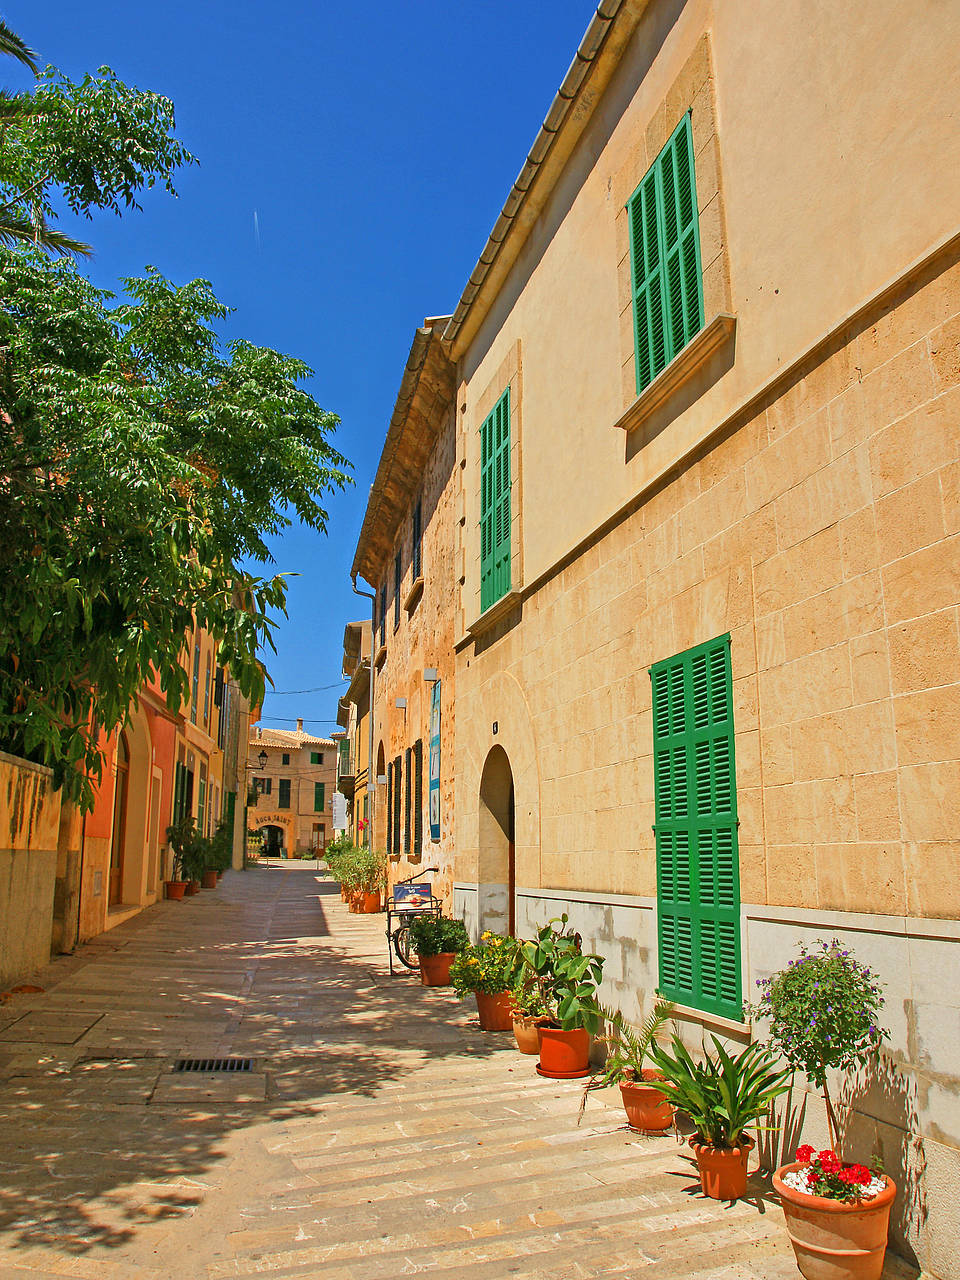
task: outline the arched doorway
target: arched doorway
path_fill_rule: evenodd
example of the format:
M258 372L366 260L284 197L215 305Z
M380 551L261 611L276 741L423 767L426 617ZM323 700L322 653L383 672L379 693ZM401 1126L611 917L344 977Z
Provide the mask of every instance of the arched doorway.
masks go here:
M108 905L112 906L120 904L123 899L123 877L127 811L129 788L129 752L126 734L121 732L117 738L115 788L109 881Z
M280 826L272 825L266 825L261 828L263 839L263 857L284 857L284 831Z
M512 770L506 752L499 746L494 746L489 752L481 774L479 813L479 869L478 906L480 929L515 935L516 923L515 844L515 796Z

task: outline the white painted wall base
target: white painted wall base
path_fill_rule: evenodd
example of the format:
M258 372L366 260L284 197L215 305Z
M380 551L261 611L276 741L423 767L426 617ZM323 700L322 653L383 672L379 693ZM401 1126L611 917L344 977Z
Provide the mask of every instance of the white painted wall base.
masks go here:
M833 1084L833 1093L844 1105L844 1153L864 1161L879 1157L900 1191L890 1224L899 1252L926 1271L947 1280L960 1280L960 1061L960 922L743 904L741 911L744 997L751 999L758 980L781 968L798 953L798 943L839 937L878 974L885 990L884 1024L890 1033L889 1053L878 1069ZM588 949L605 958L601 999L636 1023L650 1006L658 983L656 899L576 890L518 887L516 891L517 934L529 938L543 922L565 913ZM766 1135L760 1153L772 1167L790 1157L801 1138L819 1147L828 1142L822 1099L798 1080L795 1093L786 1100L780 1135ZM484 927L504 931L506 919L506 886L457 883L454 887L454 909L475 939ZM766 1024L738 1024L686 1009L677 1018L683 1038L696 1045L711 1031L741 1044L766 1035Z

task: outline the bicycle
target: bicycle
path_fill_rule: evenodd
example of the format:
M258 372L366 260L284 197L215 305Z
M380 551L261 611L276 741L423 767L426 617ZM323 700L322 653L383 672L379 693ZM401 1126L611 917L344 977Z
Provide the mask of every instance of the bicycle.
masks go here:
M418 871L404 880L395 882L392 895L388 898L386 906L387 920L386 928L390 974L394 976L394 956L407 969L417 969L419 964L410 936L410 922L414 917L428 915L442 915L442 903L433 896L431 885L427 882L417 881L417 877L437 872L439 868L429 867Z

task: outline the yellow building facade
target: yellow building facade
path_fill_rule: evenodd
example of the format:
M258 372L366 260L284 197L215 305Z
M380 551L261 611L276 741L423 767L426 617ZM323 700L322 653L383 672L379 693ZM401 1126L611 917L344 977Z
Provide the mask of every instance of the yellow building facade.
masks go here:
M908 17L893 3L816 10L794 0L775 6L629 0L599 8L456 309L417 331L353 566L379 593L387 628L408 597L413 514L421 501L420 535L445 551L423 559L419 635L402 619L387 644L374 714L388 760L410 744L395 703L418 701L414 736L425 733L423 669L449 668L444 778L452 779L452 903L472 927L531 933L536 924L566 911L588 947L606 956L604 998L637 1019L659 989L672 998L691 1042L714 1030L741 1044L763 1031L741 1013L758 979L786 965L799 942L841 936L883 979L895 1074L846 1083L851 1141L881 1154L901 1188L893 1227L900 1249L936 1276L960 1275L960 1216L948 1191L960 1171L960 842L960 245L959 10L921 3ZM826 1141L816 1097L809 1098L806 1132Z

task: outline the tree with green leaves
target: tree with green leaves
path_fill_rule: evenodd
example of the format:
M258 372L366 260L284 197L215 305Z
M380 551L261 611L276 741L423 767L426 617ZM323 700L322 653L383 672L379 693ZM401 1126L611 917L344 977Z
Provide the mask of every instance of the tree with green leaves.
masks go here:
M325 497L350 482L349 464L330 443L339 419L322 409L302 385L312 372L302 361L243 340L223 344L216 329L229 313L206 280L175 286L154 268L124 281L122 298L95 288L63 253L77 244L49 227L56 191L74 213L133 204L140 188L159 182L172 191L172 171L193 159L173 136L173 107L167 100L123 85L107 70L75 87L49 68L34 91L16 112L0 119L0 749L49 765L69 795L89 807L102 764L101 737L120 725L143 682L156 678L173 708L186 699L185 642L196 626L211 632L243 693L255 704L264 692L265 671L257 656L286 600L285 576L256 571L271 562L266 540L297 518L316 530L326 529ZM0 48L26 61L29 51L3 27ZM18 217L33 229L20 235Z

